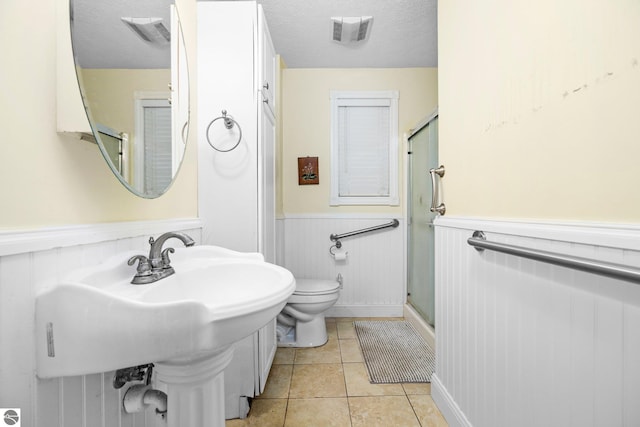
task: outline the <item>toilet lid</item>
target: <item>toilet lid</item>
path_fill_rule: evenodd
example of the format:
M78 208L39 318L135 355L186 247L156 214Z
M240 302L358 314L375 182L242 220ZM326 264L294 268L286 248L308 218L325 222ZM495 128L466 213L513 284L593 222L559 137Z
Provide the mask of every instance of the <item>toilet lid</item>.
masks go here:
M306 279L296 279L296 289L293 293L298 295L321 294L332 293L336 291L339 287L339 282L330 280Z

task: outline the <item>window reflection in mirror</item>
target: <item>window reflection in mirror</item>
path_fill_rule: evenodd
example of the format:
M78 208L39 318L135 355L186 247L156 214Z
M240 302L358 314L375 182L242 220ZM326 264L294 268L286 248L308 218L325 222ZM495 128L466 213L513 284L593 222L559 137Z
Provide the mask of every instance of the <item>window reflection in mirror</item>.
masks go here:
M135 194L149 198L158 197L168 189L177 173L184 154L189 110L187 68L184 46L176 11L171 0L108 1L98 0L70 0L72 46L78 78L85 107L96 140L105 159L118 179Z

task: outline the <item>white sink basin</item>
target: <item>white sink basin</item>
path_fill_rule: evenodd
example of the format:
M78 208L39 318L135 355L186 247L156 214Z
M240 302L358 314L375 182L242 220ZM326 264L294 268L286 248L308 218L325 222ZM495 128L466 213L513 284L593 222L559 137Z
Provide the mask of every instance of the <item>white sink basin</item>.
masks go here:
M140 251L124 253L95 266L78 270L56 285L44 290L36 296L37 375L42 378L97 373L148 363L191 358L218 350L253 333L274 318L282 309L295 288L295 280L288 270L263 261L261 254L245 254L213 246L195 246L190 248L177 247L170 260L176 274L150 284L142 285L130 284L136 268L127 265L127 260Z

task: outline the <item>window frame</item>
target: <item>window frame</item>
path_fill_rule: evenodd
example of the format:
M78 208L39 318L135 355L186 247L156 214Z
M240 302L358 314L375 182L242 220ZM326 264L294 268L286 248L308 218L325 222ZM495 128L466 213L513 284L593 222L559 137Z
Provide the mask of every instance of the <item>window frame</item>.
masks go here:
M386 91L330 91L331 119L331 175L330 206L371 205L399 206L399 198L398 131L398 103L399 95L398 91L390 90ZM339 131L340 127L339 116L339 107L347 107L368 106L380 106L389 108L389 150L388 157L389 163L388 167L389 179L389 194L384 196L341 196L339 191L340 187L340 168Z

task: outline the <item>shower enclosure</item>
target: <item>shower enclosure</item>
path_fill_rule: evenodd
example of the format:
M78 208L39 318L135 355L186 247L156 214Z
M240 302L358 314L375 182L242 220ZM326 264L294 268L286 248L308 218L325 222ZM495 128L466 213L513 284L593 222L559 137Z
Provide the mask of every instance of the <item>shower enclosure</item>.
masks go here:
M434 290L435 286L434 267L434 235L433 220L437 214L430 211L432 196L432 191L429 173L430 168L438 168L438 116L437 112L430 116L412 131L408 139L408 164L409 172L408 199L408 236L407 301L416 312L430 325L435 328L435 313Z

